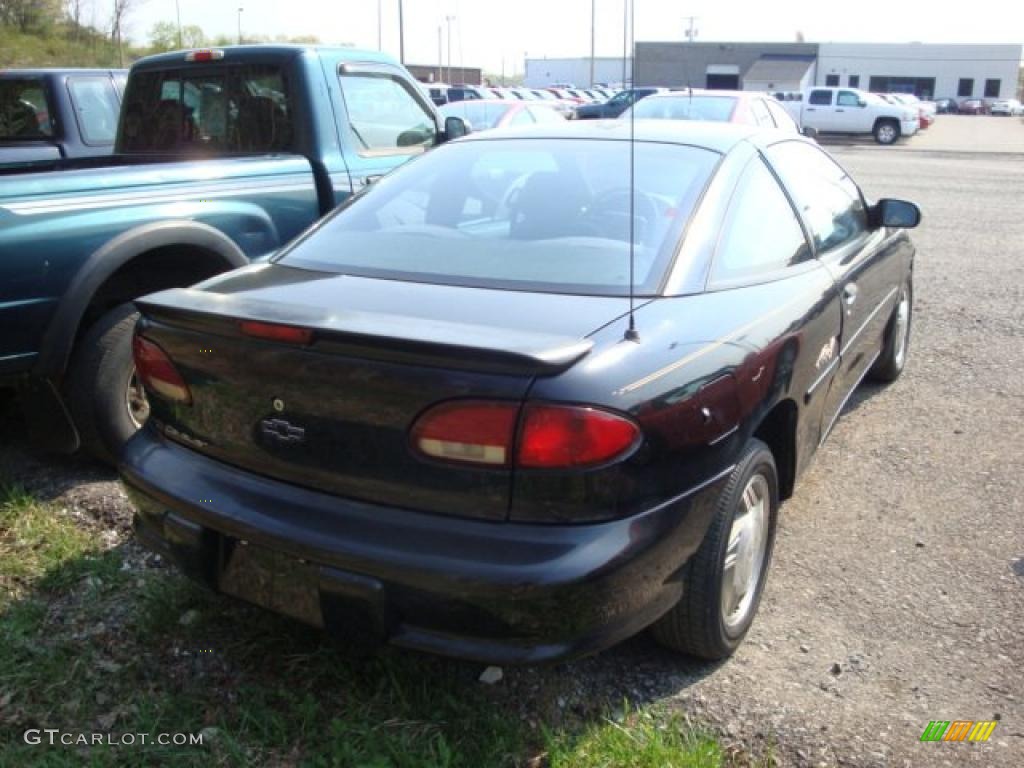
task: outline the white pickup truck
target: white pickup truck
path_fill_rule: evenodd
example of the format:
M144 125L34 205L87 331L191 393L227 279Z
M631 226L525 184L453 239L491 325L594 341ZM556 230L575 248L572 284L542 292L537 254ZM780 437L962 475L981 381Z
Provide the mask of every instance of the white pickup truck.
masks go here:
M919 117L918 110L907 105L889 103L875 95L855 88L815 87L807 90L793 98L784 98L783 103L803 131L825 134L872 134L879 144L891 144L901 137L913 135L919 129Z

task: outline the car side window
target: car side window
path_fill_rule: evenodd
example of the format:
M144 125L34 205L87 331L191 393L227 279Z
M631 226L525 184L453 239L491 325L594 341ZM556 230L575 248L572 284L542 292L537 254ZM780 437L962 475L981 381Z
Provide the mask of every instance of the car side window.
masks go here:
M92 146L100 146L113 144L116 133L119 110L119 101L110 77L76 77L68 79L68 87L76 118L84 144Z
M832 91L826 90L815 90L811 92L808 102L812 105L817 106L830 106L832 102Z
M774 175L760 157L756 157L748 164L731 199L715 255L711 275L711 286L729 284L748 279L755 279L806 260L810 252L804 233L793 208Z
M821 254L855 240L868 231L867 213L860 191L844 170L819 148L804 142L790 141L774 145L767 150L769 158L794 198L812 234L816 250Z
M340 80L347 113L349 131L360 154L413 154L421 152L435 143L437 129L432 115L425 104L425 99L417 98L403 79L390 73L374 72L341 72Z
M856 93L849 91L839 91L837 98L837 106L846 107L860 107L860 98Z

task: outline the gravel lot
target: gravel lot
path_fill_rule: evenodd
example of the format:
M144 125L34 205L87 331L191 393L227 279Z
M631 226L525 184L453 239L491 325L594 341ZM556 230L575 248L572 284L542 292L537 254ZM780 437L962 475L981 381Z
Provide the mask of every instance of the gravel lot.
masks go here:
M909 370L895 386L860 390L783 512L773 571L760 615L746 643L732 660L720 665L700 665L670 656L643 635L599 656L554 668L505 670L503 703L516 702L525 721L550 722L595 701L666 702L721 730L725 739L759 751L771 744L781 765L867 766L952 765L1020 766L1024 759L1024 449L1021 444L1024 380L1024 156L888 151L853 146L831 148L872 196L910 197L922 206L926 220L914 237L919 249L915 272L916 313ZM119 529L126 526L131 512L111 473L83 459L32 458L20 435L15 408L8 404L0 417L0 475L13 476L38 493ZM917 742L929 720L988 720L1001 720L987 745ZM1024 130L1019 122L1006 120L997 130ZM969 118L980 126L991 118Z

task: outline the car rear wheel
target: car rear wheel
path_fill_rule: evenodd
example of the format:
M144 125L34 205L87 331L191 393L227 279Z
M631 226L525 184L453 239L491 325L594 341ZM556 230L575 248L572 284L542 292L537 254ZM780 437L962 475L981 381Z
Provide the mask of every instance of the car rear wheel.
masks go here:
M874 136L877 143L884 145L889 145L895 142L901 133L898 124L894 121L888 120L878 121L874 129Z
M124 444L142 425L148 416L148 401L135 373L131 346L132 334L139 315L132 303L125 303L108 312L91 327L77 345L70 365L66 391L70 409L84 449L100 460L111 464L115 463Z
M881 354L870 372L871 379L886 383L895 381L901 374L905 367L909 347L912 319L912 283L909 277L901 288L893 314L887 325Z
M715 660L730 656L744 639L756 614L764 587L773 549L778 512L778 478L773 454L763 442L753 439L748 443L717 504L715 516L701 545L684 570L682 597L676 605L651 627L657 641L668 648L701 658Z

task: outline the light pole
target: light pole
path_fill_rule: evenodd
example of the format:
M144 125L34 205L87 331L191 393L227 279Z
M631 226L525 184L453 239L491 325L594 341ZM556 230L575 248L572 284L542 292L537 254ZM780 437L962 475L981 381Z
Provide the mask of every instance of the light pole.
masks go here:
M382 0L377 0L378 31L378 50L381 51L383 50L382 43Z
M444 83L443 58L442 48L443 44L443 30L442 25L439 24L437 29L438 33L438 80Z
M590 87L593 88L595 80L595 51L596 5L596 0L592 0L591 17L591 41L590 64Z
M398 0L399 30L400 56L400 62L403 66L405 63L404 50L404 28L403 5L403 0Z
M183 43L181 22L180 15L180 4L179 0L175 0L176 11L177 29L177 38L178 48L181 49L183 48Z
M451 23L457 18L453 15L446 15L445 19L447 26L447 55L448 77L448 83L453 85L452 71L451 48Z
M242 43L242 35L241 16L244 9L243 7L238 7L237 12L238 12L237 17L238 44L241 45Z

